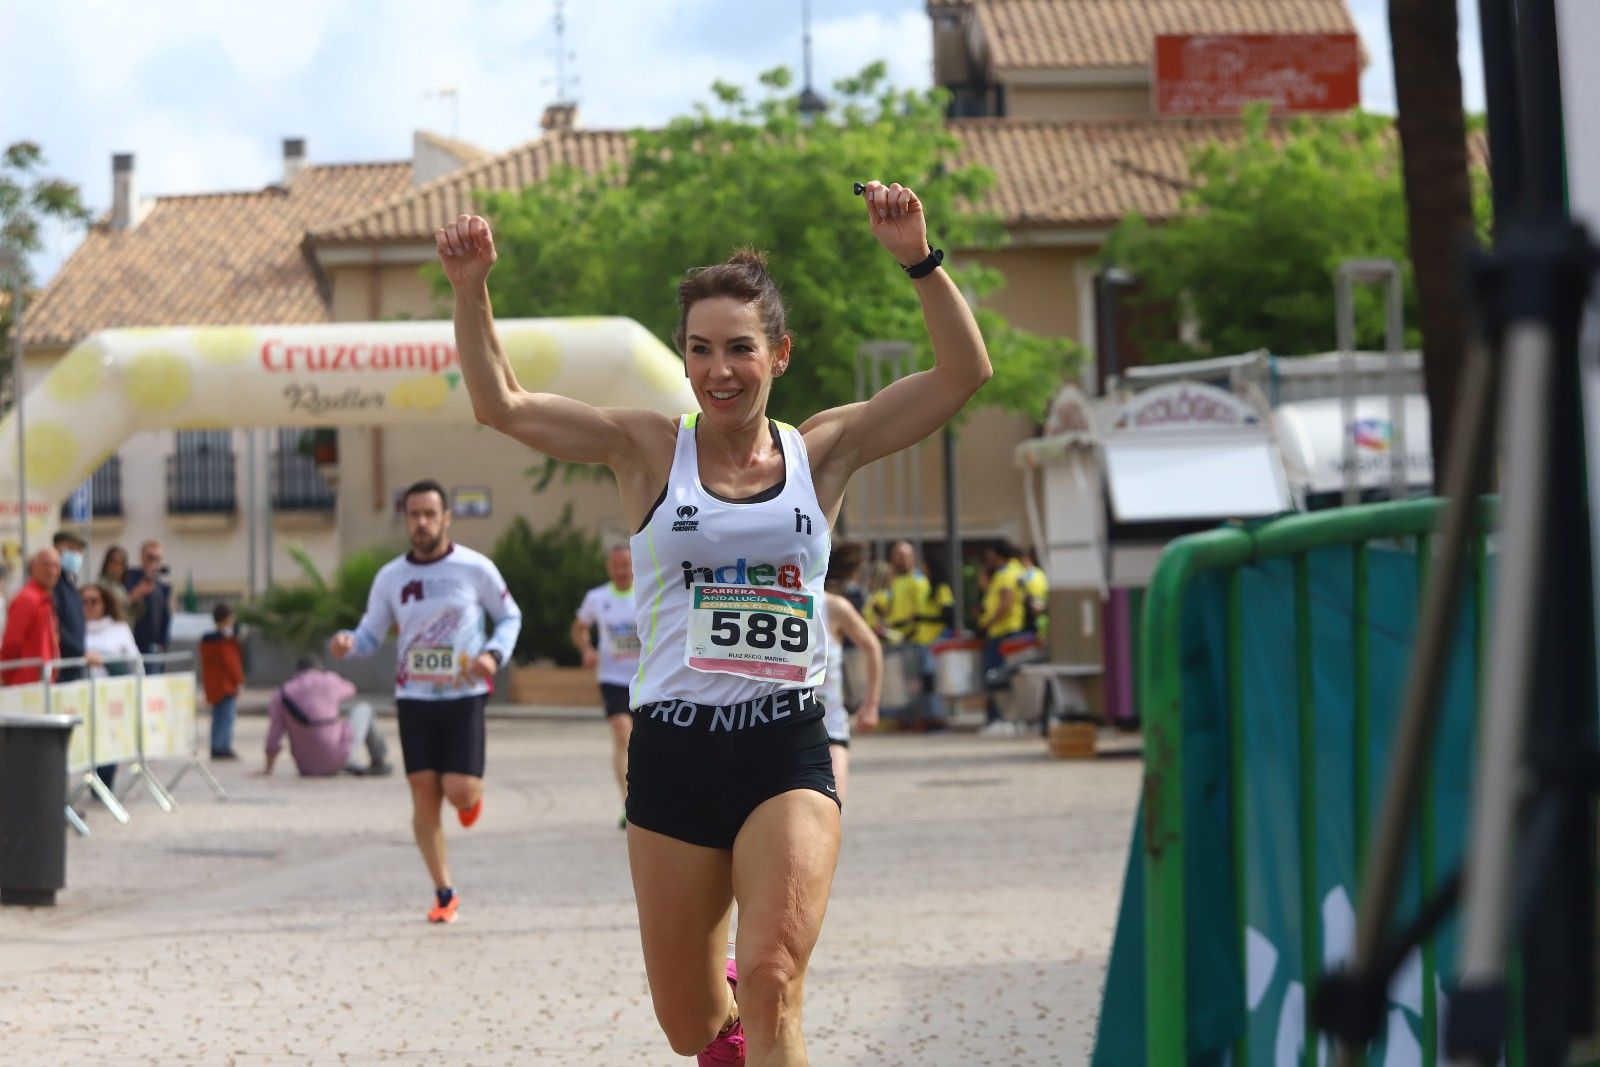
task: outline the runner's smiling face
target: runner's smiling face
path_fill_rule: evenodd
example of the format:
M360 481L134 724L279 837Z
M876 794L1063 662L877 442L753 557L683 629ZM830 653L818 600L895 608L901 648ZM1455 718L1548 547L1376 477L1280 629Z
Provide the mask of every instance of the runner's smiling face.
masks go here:
M790 339L785 335L775 347L765 335L757 305L722 295L699 300L686 311L685 369L704 415L720 428L731 429L764 419L773 376L786 370L790 355Z
M443 554L449 547L448 533L451 516L439 493L430 490L413 494L405 500L406 526L414 554L423 561L433 559Z

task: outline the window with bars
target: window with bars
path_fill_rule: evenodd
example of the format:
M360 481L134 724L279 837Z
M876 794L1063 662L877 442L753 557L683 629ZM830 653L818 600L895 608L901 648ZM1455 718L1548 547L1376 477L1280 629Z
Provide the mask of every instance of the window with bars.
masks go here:
M305 453L301 446L308 432L297 429L281 429L276 432L275 446L271 456L271 486L272 506L274 510L297 511L333 510L336 500L336 490L324 478L314 457Z
M123 513L121 457L113 453L92 474L88 484L90 512L90 518L121 517ZM61 515L64 520L72 521L73 499L69 498L62 506Z
M236 469L231 430L181 430L176 432L175 451L167 460L167 511L173 514L214 514L231 513L237 510Z

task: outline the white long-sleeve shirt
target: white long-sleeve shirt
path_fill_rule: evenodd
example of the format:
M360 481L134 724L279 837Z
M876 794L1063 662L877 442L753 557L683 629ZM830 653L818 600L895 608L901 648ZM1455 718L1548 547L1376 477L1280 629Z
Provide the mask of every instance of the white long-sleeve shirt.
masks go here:
M488 684L468 674L468 667L478 655L491 650L499 651L501 663L508 662L521 627L521 613L493 562L483 554L455 543L442 558L420 563L407 554L382 567L374 580L365 613L353 633L355 642L351 655L368 656L380 646L392 625L399 629L395 696L408 699L443 700L486 693ZM493 628L486 637L486 618Z

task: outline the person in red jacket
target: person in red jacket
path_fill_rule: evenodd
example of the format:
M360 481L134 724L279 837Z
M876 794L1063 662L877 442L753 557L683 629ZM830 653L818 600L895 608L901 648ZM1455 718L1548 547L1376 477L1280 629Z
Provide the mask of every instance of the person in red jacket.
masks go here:
M0 662L30 659L51 660L59 658L59 630L53 603L53 590L61 574L60 557L54 548L43 548L30 558L29 569L30 577L13 599L7 611L4 632L0 640ZM0 685L18 685L42 680L42 668L37 664L0 670Z
M234 760L239 758L233 749L233 737L236 712L236 700L244 679L241 648L234 631L234 613L226 603L218 603L212 613L217 629L204 635L199 646L200 671L206 698L211 707L211 727L210 748L212 760Z

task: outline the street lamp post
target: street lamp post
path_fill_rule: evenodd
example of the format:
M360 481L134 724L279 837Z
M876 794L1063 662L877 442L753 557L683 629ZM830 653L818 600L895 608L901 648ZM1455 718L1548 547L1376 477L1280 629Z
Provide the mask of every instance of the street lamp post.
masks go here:
M28 545L25 458L23 387L23 352L21 339L23 318L23 287L24 261L20 252L8 247L0 247L0 270L10 274L11 286L11 324L13 365L12 369L13 401L17 429L16 462L18 495L19 548L23 567L26 567Z

